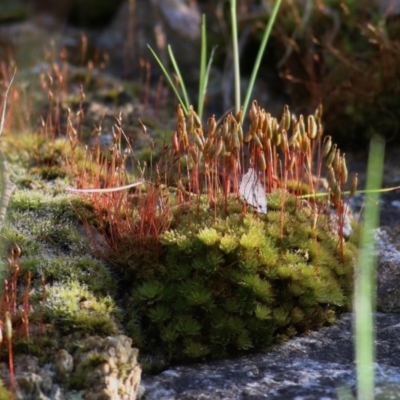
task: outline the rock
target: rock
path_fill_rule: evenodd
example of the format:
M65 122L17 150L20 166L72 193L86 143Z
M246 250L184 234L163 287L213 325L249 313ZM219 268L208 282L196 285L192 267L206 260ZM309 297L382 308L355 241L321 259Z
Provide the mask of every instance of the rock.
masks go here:
M158 70L157 65L148 48L148 44L157 52L164 64L168 64L167 45L171 45L181 71L185 71L184 80L194 80L198 75L197 70L199 62L200 28L200 12L196 4L187 5L185 1L179 0L153 0L148 2L136 2L133 10L127 2L122 5L110 26L103 30L96 43L100 49L109 54L111 63L119 74L123 73L129 76L138 71L141 59L150 60L153 68ZM193 76L187 77L188 71ZM126 67L121 69L121 65Z
M83 399L88 400L125 400L136 399L140 387L141 369L137 361L138 353L138 349L132 348L132 343L131 339L123 335L118 335L106 338L94 337L88 338L83 344L84 351L77 350L74 355L75 365L75 378L84 384Z
M61 350L58 350L55 356L54 365L54 369L56 373L57 378L61 380L61 381L67 379L72 371L74 366L73 361L73 357L69 354L67 350L63 349L59 349Z
M37 357L26 355L17 355L14 357L15 375L15 400L64 400L65 398L59 385L53 382L53 377L51 372L47 366L43 367L39 366ZM10 387L10 374L6 363L2 363L0 370L0 378Z
M64 348L60 349L55 353L54 362L41 367L36 356L18 355L14 357L15 373L15 400L62 400L66 399L105 400L135 400L143 389L140 388L141 370L137 360L138 354L138 349L132 348L132 340L122 334L105 338L94 336L81 340L80 346L74 351L68 351ZM2 362L0 366L0 378L10 387L10 378L8 364ZM80 392L68 391L69 385L80 386ZM62 338L63 342L77 343L72 336L68 338Z
M232 400L251 399L287 400L296 399L337 399L339 391L353 393L355 386L355 377L352 335L352 314L344 314L335 325L316 332L311 332L306 336L293 339L272 351L254 355L200 365L173 367L156 376L145 376L142 380L145 390L145 400L193 400L197 399L208 400L228 399ZM400 351L398 344L400 337L400 314L377 314L376 315L377 334L376 397L382 399L390 393L394 396L390 399L400 399Z
M400 252L392 242L390 237L386 230L379 229L376 235L378 245L380 250L377 277L378 275L377 289L378 293L377 300L377 307L378 311L400 313Z

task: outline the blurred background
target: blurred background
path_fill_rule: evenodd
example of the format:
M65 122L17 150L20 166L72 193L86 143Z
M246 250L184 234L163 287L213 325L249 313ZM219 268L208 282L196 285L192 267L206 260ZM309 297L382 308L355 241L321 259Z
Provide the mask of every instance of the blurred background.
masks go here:
M196 108L200 51L200 27L202 14L206 14L208 41L208 55L215 48L204 117L214 114L219 117L233 107L233 79L229 1L218 0L0 0L0 78L6 86L16 64L18 68L18 91L12 95L22 109L14 109L13 129L27 129L49 113L49 93L60 95L61 110L84 103L89 127L104 113L104 108L123 113L128 124L136 125L138 116L145 117L150 127L168 127L168 116L173 119L174 96L163 80L161 72L147 46L151 45L165 64L169 65L167 45L171 45L189 90L191 100ZM268 111L279 118L285 103L296 115L312 113L320 102L324 107L325 132L332 135L343 149L357 149L367 144L374 131L384 136L389 143L400 144L400 0L283 0L259 73L252 98ZM242 93L244 93L274 1L270 0L237 0L238 14ZM59 120L56 129L62 131L63 117L60 111Z

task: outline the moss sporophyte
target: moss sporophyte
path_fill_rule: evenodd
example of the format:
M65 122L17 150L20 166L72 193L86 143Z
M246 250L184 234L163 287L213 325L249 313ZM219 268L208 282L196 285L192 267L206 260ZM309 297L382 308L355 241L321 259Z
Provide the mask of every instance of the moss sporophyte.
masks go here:
M74 170L78 190L92 204L96 229L102 236L102 245L93 244L120 277L120 302L125 310L123 324L143 354L157 354L169 362L200 359L206 357L217 358L243 351L260 349L308 330L334 321L336 313L349 309L353 284L353 269L356 256L356 247L351 239L345 238L344 229L348 219L348 198L345 194L347 174L346 160L329 137L323 139L322 107L306 119L292 116L287 105L279 122L254 101L249 112L250 121L247 133L243 132L241 111L236 115L228 114L218 126L214 116L208 119L206 129L191 106L187 117L178 105L176 128L169 144L165 142L160 156L149 164L134 158L131 144L127 142L127 151L122 145L124 135L121 122L115 125L113 131L114 143L107 157L102 155L97 144L88 154L87 169ZM125 163L133 157L133 168L128 168Z

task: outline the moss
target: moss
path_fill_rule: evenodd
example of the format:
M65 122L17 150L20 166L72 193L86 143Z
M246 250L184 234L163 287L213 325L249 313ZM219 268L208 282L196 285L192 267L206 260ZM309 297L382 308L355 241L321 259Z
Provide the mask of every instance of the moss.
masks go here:
M4 387L4 384L1 380L0 382L0 400L8 400L13 397L12 396L11 392Z
M33 134L29 132L11 136L6 135L2 144L8 159L13 165L11 172L14 181L18 187L25 187L32 188L32 185L40 185L41 189L46 190L46 184L41 180L53 180L66 178L68 174L68 164L73 156L74 164L82 168L86 159L86 151L83 146L74 147L73 151L69 140L65 138L56 138L40 133ZM67 166L64 160L68 161Z
M68 382L68 388L74 390L80 390L89 387L88 378L88 373L92 373L93 369L107 361L103 356L99 354L94 352L90 352L85 360L79 363L77 368L72 374Z
M132 335L134 342L143 345L142 351L156 354L161 351L168 360L173 362L191 361L205 358L217 358L240 352L268 347L273 343L315 327L333 322L336 313L346 309L351 301L355 246L346 243L343 263L338 252L338 237L327 228L328 221L321 217L315 230L311 228L312 215L307 208L300 209L296 204L295 198L287 193L283 214L279 205L281 194L278 190L269 196L268 203L271 209L266 216L247 214L238 211L237 200L230 198L226 214L222 208L217 210L219 217L215 222L205 199L194 206L189 213L176 213L170 229L161 235L157 260L143 268L143 248L131 237L130 257L124 267L130 270L131 278L126 287L133 286L127 299L126 327ZM285 221L281 232L281 216Z
M116 295L117 281L105 264L94 258L90 253L90 242L85 236L77 211L84 214L89 220L91 211L84 199L64 194L51 194L47 185L45 191L33 190L16 190L10 202L5 225L0 234L1 252L8 255L13 244L18 244L22 251L22 255L18 261L19 269L19 302L28 289L30 310L28 317L30 327L38 324L43 327L50 324L53 329L45 331L49 338L72 332L94 333L108 335L115 333L120 316L112 296ZM29 341L21 330L13 339L15 350L37 355L44 359L48 356L49 348L44 354L41 348L42 339L38 341L35 335ZM5 279L11 272L3 261L3 275ZM30 277L29 289L26 285L28 273ZM19 324L15 318L15 328Z
M46 299L44 311L46 318L59 330L64 333L69 333L76 330L80 330L89 333L94 333L108 335L116 333L117 329L114 316L117 314L114 302L110 297L106 297L98 298L91 293L85 285L75 281L71 281L68 283L58 284L54 284L46 289Z

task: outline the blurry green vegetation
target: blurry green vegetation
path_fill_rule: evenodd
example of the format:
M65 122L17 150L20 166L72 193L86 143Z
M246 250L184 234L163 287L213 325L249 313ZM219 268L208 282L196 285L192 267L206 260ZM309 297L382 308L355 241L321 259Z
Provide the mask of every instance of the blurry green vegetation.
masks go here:
M360 143L366 143L375 131L381 134L385 139L400 142L399 128L400 114L398 103L400 92L400 18L396 15L385 16L378 8L378 2L371 0L345 2L333 0L316 2L307 0L305 4L287 0L283 5L274 28L275 54L275 61L279 62L282 77L286 81L292 101L292 108L303 113L309 111L322 101L325 111L324 120L327 134L334 134L337 141L342 147L359 147Z
M217 209L218 220L214 222L205 198L184 213L176 211L168 230L156 241L132 237L119 245L120 255L115 254L113 261L124 273L124 282L129 293L124 301L127 311L125 321L129 333L144 354L163 355L169 361L192 361L204 358L219 358L245 351L262 349L318 326L334 322L337 311L349 310L351 304L352 280L356 248L350 243L345 244L343 261L340 260L337 236L326 229L327 221L322 217L314 230L311 225L311 210L297 208L295 197L288 196L285 206L283 241L280 234L281 204L281 192L277 191L268 196L269 210L267 216L243 215L241 206L235 199L230 199L227 215L221 203Z

